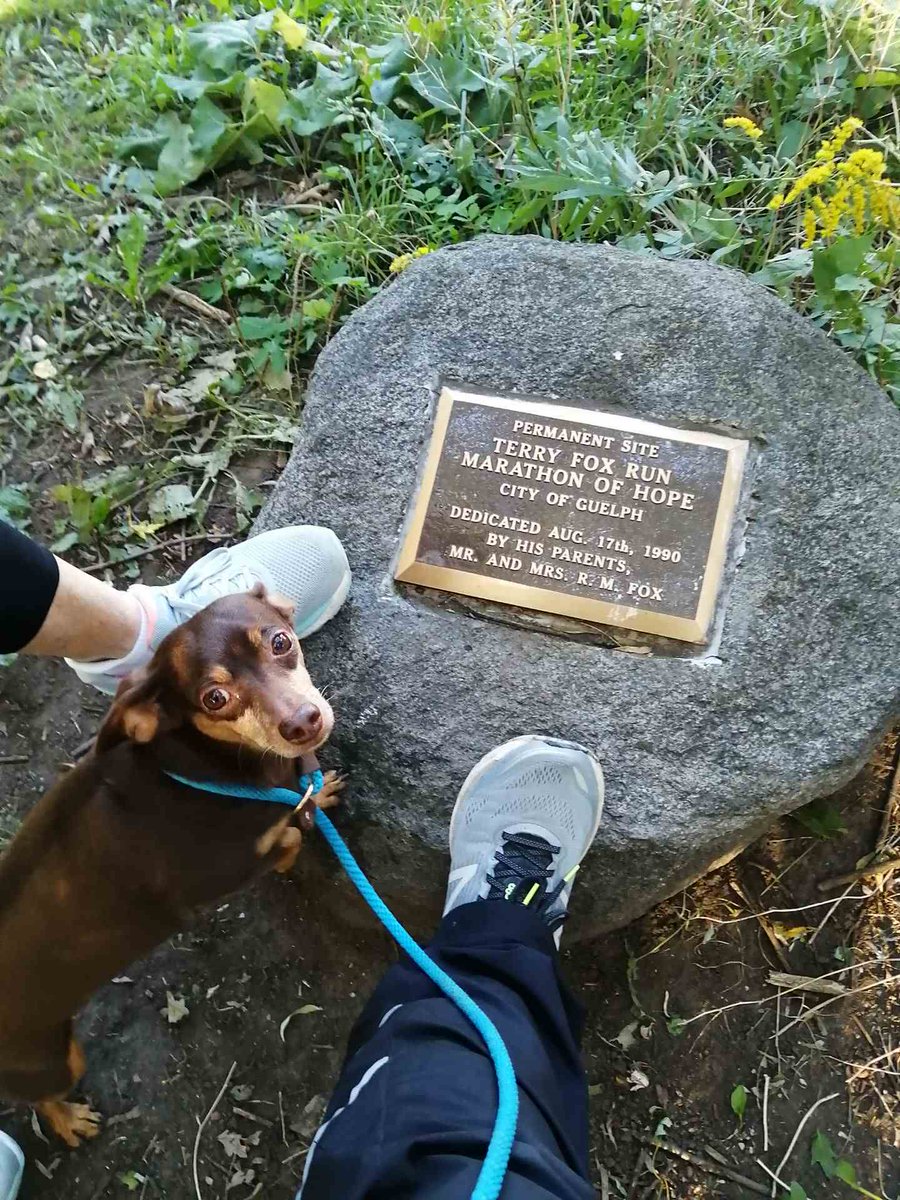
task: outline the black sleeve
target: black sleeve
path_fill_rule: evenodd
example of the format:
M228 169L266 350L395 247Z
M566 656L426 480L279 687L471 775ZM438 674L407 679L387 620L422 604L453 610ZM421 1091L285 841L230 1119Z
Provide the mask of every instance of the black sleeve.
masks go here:
M21 649L33 639L41 628L53 602L59 582L59 567L51 552L0 519L0 654L13 653Z

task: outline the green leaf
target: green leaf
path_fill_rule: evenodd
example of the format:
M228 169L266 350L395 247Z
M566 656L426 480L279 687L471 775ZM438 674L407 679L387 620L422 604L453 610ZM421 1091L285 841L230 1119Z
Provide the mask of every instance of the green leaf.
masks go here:
M900 71L887 69L877 69L872 71L858 74L853 79L854 88L892 87L900 84Z
M61 484L50 489L53 498L65 504L69 512L70 519L77 532L75 537L70 544L76 540L86 541L94 531L103 525L109 515L112 506L110 497L102 493L96 496L79 484Z
M147 226L143 216L139 210L133 209L126 223L120 229L117 240L117 250L126 272L126 280L125 293L128 299L135 301L140 291L140 266L147 238Z
M156 169L160 153L171 135L169 129L158 122L152 130L140 130L123 138L117 143L115 151L116 157L124 163L135 162L148 169Z
M264 495L258 490L246 487L236 477L234 481L235 503L235 513L238 532L243 532L248 528L253 516L262 506L265 500Z
M315 81L291 92L287 99L282 112L282 120L298 137L308 137L349 118L349 114L343 104Z
M810 1155L810 1164L820 1166L823 1173L829 1179L835 1176L837 1165L837 1160L829 1140L821 1131L817 1131L812 1141Z
M148 506L149 515L152 521L164 525L188 518L195 512L195 501L191 490L186 484L171 484L163 487L152 497Z
M207 90L212 86L212 81L195 78L177 76L166 73L161 73L157 78L170 93L188 101L196 101L206 94Z
M31 503L26 493L20 486L14 485L0 486L0 519L1 519L22 529L26 524L31 510Z
M304 320L315 322L327 319L332 312L333 304L331 300L323 298L314 298L309 300L304 301L302 305L302 313Z
M836 281L841 276L859 274L872 248L873 239L871 234L851 237L839 237L831 245L816 247L813 253L813 279L817 291L823 299L834 299Z
M55 540L49 547L52 552L58 554L63 554L80 541L78 530L70 530Z
M255 56L257 45L256 31L260 24L258 20L229 20L204 23L188 31L186 38L187 44L196 62L222 74L227 74L237 69L239 65L249 64ZM267 24L271 22L271 17L266 13Z
M224 111L205 95L200 99L191 112L190 120L191 134L190 141L192 150L197 158L202 159L205 165L213 165L222 139L228 130L236 128L229 120Z
M694 199L679 199L672 206L679 223L683 226L697 246L704 247L724 246L737 244L740 239L740 232L734 218L725 210L711 206L700 200Z
M793 818L816 837L824 840L840 836L846 832L846 828L843 824L840 814L836 807L826 799L820 799L811 802L792 814Z
M241 336L248 341L261 341L277 335L283 333L286 327L285 319L275 316L260 317L254 316L240 316L238 320L238 326Z
M132 1170L119 1174L118 1179L128 1190L134 1192L144 1183L145 1177Z
M737 1084L731 1093L730 1100L731 1109L741 1122L743 1119L747 1103L748 1093L747 1088L742 1084Z
M751 277L761 284L775 288L788 286L796 280L808 278L812 271L812 251L808 249L795 248L770 260L759 270L754 273Z
M862 276L850 274L841 274L834 280L834 288L835 292L844 292L860 294L871 288L872 284L869 280Z
M260 131L258 136L269 136L277 134L283 126L282 112L286 99L285 94L280 87L257 77L249 77L246 82L242 99L242 112L246 122L258 118L254 128Z
M156 183L157 190L164 196L177 191L187 183L197 179L206 167L207 163L204 157L193 154L191 139L191 127L182 123L174 113L166 113L160 120L160 126L167 128L169 136L160 153L157 164Z
M419 69L408 74L409 85L432 106L450 115L461 113L461 101L463 92L477 92L483 90L486 81L463 63L459 57L451 55L441 56L429 53Z
M849 1161L841 1159L837 1162L835 1170L836 1177L854 1187L858 1186L858 1180L857 1173L853 1165Z
M789 1192L786 1196L786 1200L808 1200L807 1194L803 1188L798 1182L795 1181L791 1183Z

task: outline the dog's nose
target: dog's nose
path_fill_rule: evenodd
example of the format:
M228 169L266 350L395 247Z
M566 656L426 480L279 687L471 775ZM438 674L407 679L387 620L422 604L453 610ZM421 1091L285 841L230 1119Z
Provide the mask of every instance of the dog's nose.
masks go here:
M301 742L315 736L321 731L323 724L323 717L319 708L312 703L303 703L294 713L291 717L282 721L279 726L279 732L284 739L290 742Z

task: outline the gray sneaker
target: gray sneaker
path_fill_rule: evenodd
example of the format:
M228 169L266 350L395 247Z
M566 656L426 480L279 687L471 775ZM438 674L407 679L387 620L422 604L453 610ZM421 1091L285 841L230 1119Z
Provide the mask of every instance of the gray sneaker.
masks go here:
M229 548L219 547L198 560L174 583L163 586L132 585L128 590L139 602L142 610L142 629L135 646L123 659L87 662L66 659L81 680L108 694L114 694L121 679L148 661L156 647L171 630L221 596L252 590L254 585L261 582L269 592L281 594L294 604L294 629L300 639L306 638L331 619L345 602L351 583L351 572L344 548L332 530L316 526L294 526L265 532Z
M14 1200L18 1194L24 1169L25 1161L23 1153L15 1141L0 1129L0 1200Z
M575 873L596 835L602 813L604 786L601 765L591 752L577 743L529 734L512 740L485 755L467 776L456 802L450 824L451 867L444 913L475 900L504 900L529 906L543 918L559 940Z

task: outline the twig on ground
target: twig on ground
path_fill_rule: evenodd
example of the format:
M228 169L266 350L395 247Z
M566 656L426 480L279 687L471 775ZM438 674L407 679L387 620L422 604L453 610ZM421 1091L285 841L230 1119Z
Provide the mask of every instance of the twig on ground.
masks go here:
M229 1085L238 1064L234 1061L218 1094L203 1120L199 1122L193 1148L192 1164L193 1172L193 1179L197 1200L203 1200L199 1182L198 1165L199 1148L203 1131L219 1105Z
M30 755L7 755L5 756L0 756L0 765L8 765L24 763L30 761Z
M298 212L302 215L308 215L321 212L327 209L328 205L324 203L300 203L280 204L276 207L281 211L293 211Z
M234 1114L259 1124L265 1127L269 1128L273 1127L274 1122L243 1109L233 1105L231 1110Z
M875 980L856 988L848 990L843 996L832 996L821 1002L792 1020L781 1030L782 1034L787 1032L797 1024L808 1020L825 1008L839 999L846 998L871 990L876 987L887 986L900 981L900 973L886 978Z
M773 1183L771 1189L770 1196L774 1198L776 1194L776 1189L779 1185L777 1177L779 1177L790 1158L796 1145L800 1135L808 1120L820 1106L838 1097L840 1093L833 1093L821 1098L812 1105L800 1120L789 1145L773 1177Z
M278 1103L281 1129L283 1144L288 1147L286 1131L284 1111L282 1097L282 1093L279 1089L278 1096Z
M768 1153L769 1143L768 1120L768 1108L770 1081L770 1077L766 1074L764 1077L764 1085L762 1111L763 1139L764 1139L763 1151Z
M641 1137L637 1139L643 1144L668 1153L711 1175L738 1183L754 1193L764 1196L768 1195L766 1187L758 1182L753 1180L726 1166L722 1166L711 1160L684 1149L673 1143L656 1138Z
M160 290L168 297L206 319L213 320L222 324L231 324L231 318L229 314L223 310L215 307L196 295L169 283L162 285Z
M900 868L900 856L878 863L873 863L861 869L821 882L817 886L817 890L824 893L833 890L860 880L889 873Z
M838 906L848 895L854 885L850 884L841 895L833 903L809 939L807 945L811 947L814 943L836 910Z
M757 1157L755 1161L778 1186L784 1188L785 1192L789 1192L789 1185L784 1183L762 1160L763 1159Z
M848 994L848 987L834 980L822 979L783 972L772 971L767 978L767 982L773 987L784 987L831 996L842 996Z
M80 568L86 573L96 573L149 555L175 546L202 541L219 541L232 539L233 535L227 534L202 533L185 537L178 537L166 540L124 555L114 560L108 560Z
M786 971L790 969L790 963L783 947L765 913L761 912L756 904L752 902L743 888L734 880L730 880L730 887L739 897L757 920L779 961Z
M865 1072L873 1067L880 1062L900 1054L900 1045L872 1059L861 1065L849 1076L847 1081L848 1085Z
M627 1200L631 1200L634 1195L638 1180L644 1168L644 1163L645 1153L643 1148L639 1148L637 1156L627 1192Z
M600 1165L599 1169L601 1192L601 1200L609 1200L610 1196L609 1181L609 1173L605 1166Z

